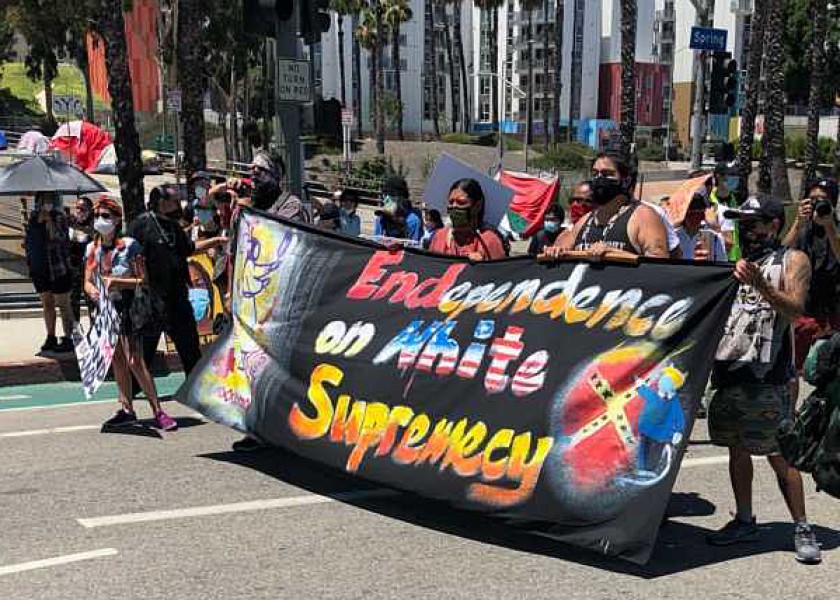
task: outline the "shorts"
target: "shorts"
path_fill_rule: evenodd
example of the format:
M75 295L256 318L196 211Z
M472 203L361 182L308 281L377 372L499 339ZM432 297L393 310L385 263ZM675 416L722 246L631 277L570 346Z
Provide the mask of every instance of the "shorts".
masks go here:
M801 317L794 322L795 354L796 369L797 373L801 373L805 361L811 347L816 340L830 334L835 331L840 331L840 315L832 315L834 316L821 318Z
M777 440L777 433L779 426L783 421L792 417L792 407L788 385L750 383L723 387L716 390L708 408L708 422L710 437L713 444L718 446L743 448L753 455L774 455L780 452Z
M32 273L31 278L35 289L38 294L50 292L54 294L65 294L70 292L73 287L73 277L70 273L55 279L51 278L48 274Z

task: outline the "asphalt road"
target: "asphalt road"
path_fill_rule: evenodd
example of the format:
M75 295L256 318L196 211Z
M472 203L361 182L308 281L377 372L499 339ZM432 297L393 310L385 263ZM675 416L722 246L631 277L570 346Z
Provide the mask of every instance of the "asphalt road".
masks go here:
M115 402L67 404L80 393L67 384L0 389L0 599L105 599L456 598L645 598L679 598L700 595L706 598L835 598L840 578L836 567L840 534L840 503L808 487L809 511L826 551L822 566L798 566L790 552L792 530L770 469L762 463L757 470L755 503L764 534L760 542L718 550L705 545L704 534L726 522L732 505L723 451L708 445L703 421L696 429L653 559L644 569L511 530L495 522L411 496L378 490L324 471L280 451L241 456L228 451L237 433L204 421L182 406L167 404L183 428L163 435L143 426L125 433L100 433L99 424L115 410ZM170 376L161 386L172 390L178 381ZM148 414L148 406L139 405L140 415Z

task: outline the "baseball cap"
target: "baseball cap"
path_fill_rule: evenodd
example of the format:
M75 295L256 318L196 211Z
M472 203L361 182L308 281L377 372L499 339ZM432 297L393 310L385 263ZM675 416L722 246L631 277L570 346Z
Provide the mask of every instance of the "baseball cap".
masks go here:
M838 199L838 185L835 180L828 178L817 178L809 181L807 187L809 192L815 188L819 188L825 192L829 199L834 204L836 204Z
M197 171L193 173L189 179L189 183L192 183L197 180L203 180L214 181L214 176L210 172L201 170L202 171Z
M740 207L732 209L728 209L724 211L724 217L728 219L739 220L760 219L770 221L778 218L783 224L785 217L785 208L783 204L769 196L765 195L749 197Z

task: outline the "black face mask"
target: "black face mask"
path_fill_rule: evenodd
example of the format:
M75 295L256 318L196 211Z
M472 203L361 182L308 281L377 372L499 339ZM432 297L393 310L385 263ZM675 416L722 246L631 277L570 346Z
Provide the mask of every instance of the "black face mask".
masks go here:
M282 192L278 182L268 174L261 173L253 179L252 205L259 210L267 210L276 202Z
M473 224L472 212L469 208L453 207L449 207L448 212L452 225L453 229L463 229L472 228Z
M594 204L602 206L613 200L617 197L626 193L625 187L619 179L608 177L599 176L592 179L590 185L592 192L592 200Z
M169 219L174 221L178 221L182 219L184 215L184 210L180 207L174 209L168 213L164 213L164 216Z
M765 257L774 251L779 247L779 242L775 235L771 234L763 234L752 233L750 227L746 227L742 225L739 228L739 241L744 258L752 262L757 261Z

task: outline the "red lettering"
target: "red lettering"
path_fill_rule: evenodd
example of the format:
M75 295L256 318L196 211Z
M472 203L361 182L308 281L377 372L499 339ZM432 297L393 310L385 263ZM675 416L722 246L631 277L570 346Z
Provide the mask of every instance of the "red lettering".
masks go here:
M419 307L430 309L434 308L439 304L440 300L443 296L455 283L460 274L466 269L467 265L463 264L457 264L449 267L442 277L428 279L418 286L408 297L405 303L406 307L410 309L415 309ZM430 292L421 298L421 294L432 288L435 288Z
M400 264L404 255L403 251L394 252L384 251L378 251L370 259L357 280L348 291L346 297L352 300L365 300L371 297L377 290L379 286L376 285L386 272L382 267Z

